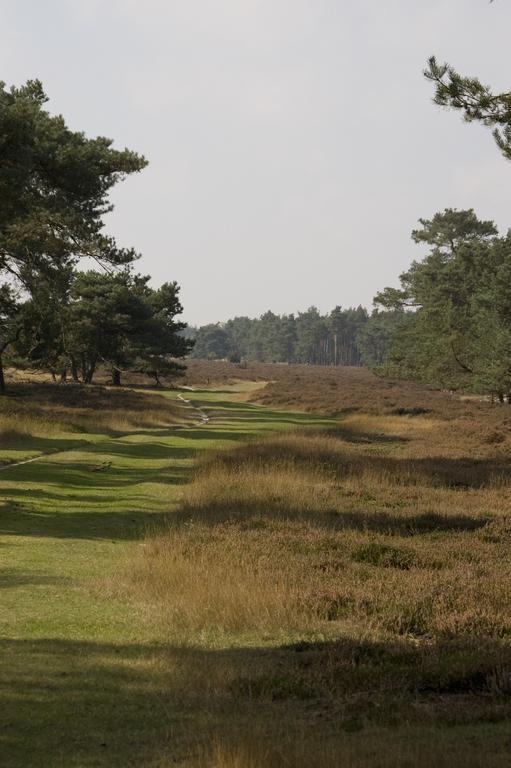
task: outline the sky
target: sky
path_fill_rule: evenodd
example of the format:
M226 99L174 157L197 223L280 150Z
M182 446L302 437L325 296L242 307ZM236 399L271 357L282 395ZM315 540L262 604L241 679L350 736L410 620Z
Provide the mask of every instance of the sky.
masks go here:
M149 167L123 182L111 193L115 208L105 225L122 246L132 246L142 254L136 270L151 275L153 286L175 279L180 285L185 320L193 325L225 320L236 315L257 316L270 309L278 313L297 312L315 304L324 313L336 306L371 305L374 294L387 285L397 285L399 274L422 253L409 237L418 220L447 207L474 208L481 217L494 219L504 233L511 224L511 164L500 155L487 128L462 122L460 115L432 104L432 87L421 74L431 54L467 75L475 75L499 91L511 87L511 3L506 0L438 0L63 0L0 0L0 79L13 86L39 77L49 97L48 110L63 115L71 128L91 136L103 135L148 157Z

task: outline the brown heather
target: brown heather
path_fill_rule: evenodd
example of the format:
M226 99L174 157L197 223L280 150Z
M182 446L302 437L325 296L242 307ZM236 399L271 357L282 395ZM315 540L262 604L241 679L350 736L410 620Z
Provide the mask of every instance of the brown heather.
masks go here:
M147 618L165 627L168 638L204 649L227 648L220 677L214 660L192 684L197 696L215 678L215 697L244 714L229 728L218 727L198 764L222 768L259 768L277 766L427 766L431 765L502 766L509 764L509 744L499 736L511 715L511 477L510 472L511 420L505 405L495 407L405 385L380 382L365 371L333 371L337 389L323 410L344 414L332 430L292 432L262 439L202 461L166 531L148 538L128 576ZM288 371L287 375L307 379L302 406L319 410L320 394L329 389L329 370ZM286 380L277 372L257 400L282 405ZM298 385L288 396L297 407Z
M369 630L401 636L436 638L480 635L495 638L506 636L511 631L511 563L507 555L511 536L511 486L505 477L503 459L493 473L485 460L470 473L467 464L456 460L394 457L384 442L378 450L347 442L338 435L293 434L259 441L204 463L194 482L186 489L180 513L166 534L148 541L137 578L168 614L169 625L183 630L209 628L216 632L293 631L304 629L331 634L331 622L354 625L357 633Z

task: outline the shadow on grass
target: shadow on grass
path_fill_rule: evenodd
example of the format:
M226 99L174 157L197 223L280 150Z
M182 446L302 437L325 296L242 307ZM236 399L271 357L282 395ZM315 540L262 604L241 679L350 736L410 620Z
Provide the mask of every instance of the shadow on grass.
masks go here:
M169 448L167 466L110 466L101 464L102 457L112 455L107 446L103 446L104 453L100 453L101 446L96 446L87 454L91 459L77 462L43 460L12 468L3 473L2 492L3 500L0 504L0 535L61 538L123 540L139 538L148 527L161 524L172 506L171 488L187 483L192 469L191 465L179 465L177 461L194 454L187 450L176 450L177 458ZM123 452L122 457L136 458L142 446L135 446L131 453ZM153 484L156 489L154 495L147 491L147 484ZM161 460L162 454L160 445L156 451L156 458ZM146 453L138 458L148 458Z
M35 437L17 434L15 438L2 439L0 446L0 450L5 451L12 451L23 452L27 454L27 458L32 458L39 454L49 454L71 450L87 449L91 444L87 439L69 439L68 435L60 437ZM0 460L0 467L23 460L23 458L14 457Z
M171 488L188 483L193 468L191 460L207 447L244 441L248 436L243 430L204 428L176 428L155 434L151 431L135 433L133 443L127 438L118 440L108 439L101 442L78 444L79 453L61 454L58 459L51 455L32 463L9 467L0 476L3 502L0 506L0 535L41 537L122 540L139 538L149 523L152 527L163 522L172 503ZM47 438L44 442L45 451L58 451L59 441ZM162 487L153 496L145 489L148 484Z
M91 455L90 462L63 462L39 461L13 468L9 476L10 485L3 483L3 496L13 497L20 496L27 497L39 493L48 493L48 498L59 499L64 502L69 496L69 491L93 491L92 496L82 495L84 502L97 500L99 494L104 493L106 501L116 501L110 494L106 494L113 489L126 490L132 486L155 482L166 485L174 485L186 482L191 468L171 463L167 466L150 467L110 466L97 463L104 455L108 456L109 452L101 453L98 457ZM29 488L19 486L25 483L31 483ZM7 480L7 471L1 480ZM38 483L45 487L37 488Z
M305 413L276 410L268 407L244 402L208 400L193 399L192 404L207 411L212 415L229 416L229 419L233 418L232 414L236 414L242 419L248 420L254 418L260 419L262 421L275 421L292 423L301 425L327 423L331 420L329 416Z
M511 650L497 641L431 643L426 647L345 639L327 643L319 642L261 648L213 650L158 645L116 644L46 639L28 641L0 640L0 725L3 767L65 765L130 766L174 764L189 757L201 742L207 742L213 735L228 740L241 733L250 734L256 724L277 744L304 733L319 744L325 736L335 737L340 747L347 731L360 731L360 738L365 739L364 728L371 725L388 726L423 724L425 716L430 726L470 724L472 730L486 721L505 721L511 714L511 699L494 688L495 675L511 663Z
M211 425L194 428L187 428L178 436L204 444L206 442L215 442L219 444L233 442L237 443L250 441L251 437L256 437L268 433L275 434L275 429L271 427L258 426L253 433L249 432L240 425L239 429L232 429L231 419L224 429L217 421Z
M137 540L150 529L157 528L169 521L169 513L138 511L136 507L121 511L109 511L102 508L94 512L80 510L72 511L43 511L38 507L7 502L0 509L0 536L48 537L58 539L83 539L116 541ZM35 501L48 501L48 495L41 492L39 496L35 496ZM54 499L62 504L62 497Z
M397 444L404 442L403 437L395 436L375 435L370 433L345 431L341 428L337 428L310 432L301 431L284 433L291 441L250 441L238 450L226 453L221 462L224 467L241 466L249 470L253 464L270 472L280 465L315 472L332 481L360 477L363 484L379 481L403 487L426 486L456 490L483 489L507 484L511 475L511 460L506 458L475 459L468 457L454 458L434 456L424 458L398 457L373 453L355 452L343 446L343 442L364 443L374 444L379 441ZM329 437L341 436L339 443L310 443L307 437ZM297 435L303 439L293 440Z
M384 512L371 513L363 512L352 513L348 512L338 512L334 511L326 515L332 528L349 528L364 531L386 533L393 535L409 536L437 532L469 532L481 529L489 522L490 517L476 518L463 515L442 515L433 513L407 516L390 515ZM316 515L315 522L321 526L323 520L319 521Z
M331 437L338 438L346 442L354 444L371 444L386 443L396 445L409 443L410 439L404 436L395 435L391 435L383 433L375 433L357 430L344 425L341 423L329 428L321 434L326 434Z
M191 519L195 519L206 525L214 526L228 521L242 523L249 528L251 519L257 527L261 527L264 521L291 521L308 522L320 529L335 531L346 529L400 536L411 536L439 532L471 532L481 529L490 521L491 517L476 518L459 514L447 515L443 514L395 515L384 512L329 510L317 512L309 512L276 503L241 502L230 505L225 503L211 503L197 512L191 507L186 507L168 519L174 525L186 524Z
M21 573L15 569L5 568L0 568L0 588L9 588L23 586L35 586L60 585L68 582L68 579L41 573L37 573L25 574Z

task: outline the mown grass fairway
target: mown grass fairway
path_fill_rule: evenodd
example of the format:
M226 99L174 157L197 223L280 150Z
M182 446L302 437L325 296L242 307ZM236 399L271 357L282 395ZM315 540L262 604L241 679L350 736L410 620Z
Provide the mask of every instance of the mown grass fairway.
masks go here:
M172 511L199 452L232 446L257 435L297 426L327 424L329 419L284 413L233 400L239 396L240 386L223 391L188 393L184 395L212 415L209 425L198 425L197 414L169 392L178 427L131 429L122 434L114 431L67 432L45 426L35 438L25 429L3 436L0 459L6 463L50 453L35 462L0 470L1 645L0 668L0 763L3 768L22 766L117 766L166 765L185 757L208 735L215 719L212 702L187 695L187 678L201 673L200 660L193 651L167 646L165 635L109 582L128 565L146 529L160 524ZM13 416L11 426L23 426L22 420Z

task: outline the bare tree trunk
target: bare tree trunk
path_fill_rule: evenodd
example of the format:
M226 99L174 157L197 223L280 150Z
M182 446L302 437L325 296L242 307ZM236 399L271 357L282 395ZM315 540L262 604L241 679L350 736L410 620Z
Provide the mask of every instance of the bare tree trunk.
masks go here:
M78 371L78 370L76 362L73 357L71 360L71 372L72 378L74 382L79 382Z
M5 393L5 379L4 374L3 363L1 355L0 356L0 395L4 395Z
M120 386L121 384L121 374L120 370L116 369L112 369L112 385L115 386Z
M85 384L92 384L95 371L96 367L96 362L91 362L84 370L83 379Z

